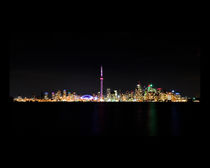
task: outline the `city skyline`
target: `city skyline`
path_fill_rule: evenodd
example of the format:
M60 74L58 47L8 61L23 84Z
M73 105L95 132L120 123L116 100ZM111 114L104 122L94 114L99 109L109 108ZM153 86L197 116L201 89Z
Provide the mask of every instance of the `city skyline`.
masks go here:
M155 88L153 84L152 83L147 86L142 88L140 82L138 83L136 89L135 87L135 91L131 90L127 91L124 94L121 90L117 89L113 90L112 92L110 88L107 88L106 92L106 96L104 93L103 86L103 68L101 64L100 71L100 89L101 90L96 93L91 93L83 95L78 95L76 92L64 89L62 94L61 90L58 90L55 94L54 90L51 94L51 98L49 93L48 92L44 92L41 96L34 95L30 97L24 97L19 96L13 99L14 101L21 102L188 102L191 98L193 102L199 102L198 98L194 97L190 98L190 97L184 96L178 92L174 90L167 91L161 88Z
M10 96L15 97L22 95L28 97L32 94L38 95L42 92L46 91L51 92L54 90L70 89L82 95L89 93L97 93L100 88L98 82L98 70L101 64L105 69L105 73L103 74L106 79L102 87L106 88L119 89L123 91L131 90L131 88L135 88L135 85L139 80L144 87L150 82L156 86L160 86L168 90L177 90L187 96L192 97L200 97L200 35L196 32L153 32L149 33L133 32L106 32L96 33L90 32L86 33L64 32L30 32L26 33L15 32L11 33L10 60Z

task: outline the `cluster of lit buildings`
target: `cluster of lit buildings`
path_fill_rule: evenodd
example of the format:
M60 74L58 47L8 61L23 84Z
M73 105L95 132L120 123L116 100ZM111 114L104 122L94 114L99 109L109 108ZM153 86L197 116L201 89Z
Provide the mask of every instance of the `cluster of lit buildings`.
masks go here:
M171 92L162 92L162 88L153 88L153 85L151 84L147 87L143 89L142 88L140 84L138 84L135 90L136 91L128 91L124 93L118 92L118 90L115 90L111 91L111 89L107 87L106 94L101 96L101 93L89 95L77 95L74 91L73 93L65 91L64 89L62 93L59 89L57 92L52 92L50 96L48 92L45 92L43 98L34 98L36 97L30 98L23 98L19 96L13 100L20 102L25 102L29 101L34 102L88 102L86 101L95 102L187 102L187 97L182 97L179 93L175 93L173 89Z
M48 92L45 92L43 97L39 98L34 98L36 97L30 98L24 98L20 97L20 96L14 99L14 101L23 102L187 102L188 98L187 97L183 97L179 94L181 93L176 92L173 90L168 92L164 92L161 88L154 88L152 84L147 85L149 86L142 88L141 84L137 84L135 91L128 91L124 93L118 92L118 90L113 90L112 92L110 88L107 88L105 96L103 93L103 70L101 66L100 86L100 90L101 91L96 94L88 95L77 95L76 92L72 92L72 93L64 89L62 93L59 89L57 92L52 92L50 96ZM194 102L195 102L199 100L194 100Z

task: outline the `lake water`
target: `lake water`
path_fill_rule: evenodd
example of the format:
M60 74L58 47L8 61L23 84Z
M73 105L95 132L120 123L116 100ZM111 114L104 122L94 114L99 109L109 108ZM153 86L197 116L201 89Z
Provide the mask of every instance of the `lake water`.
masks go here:
M171 136L194 135L198 133L196 129L196 123L194 119L195 115L200 111L200 103L64 103L11 103L10 107L12 116L12 135L47 135L70 136L74 135L79 136Z

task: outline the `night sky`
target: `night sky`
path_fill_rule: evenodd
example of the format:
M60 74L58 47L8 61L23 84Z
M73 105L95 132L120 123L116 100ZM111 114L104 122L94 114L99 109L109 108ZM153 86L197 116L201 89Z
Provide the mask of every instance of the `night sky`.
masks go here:
M107 88L119 89L123 92L135 89L137 82L140 82L142 86L146 86L150 83L153 83L154 87L159 87L168 90L173 89L185 96L195 96L200 97L200 32L82 32L12 32L10 43L10 96L17 97L18 95L30 97L33 94L40 96L41 91L53 91L66 89L71 92L75 92L79 94L88 94L97 93L100 89L100 66L103 65L104 75L104 94Z

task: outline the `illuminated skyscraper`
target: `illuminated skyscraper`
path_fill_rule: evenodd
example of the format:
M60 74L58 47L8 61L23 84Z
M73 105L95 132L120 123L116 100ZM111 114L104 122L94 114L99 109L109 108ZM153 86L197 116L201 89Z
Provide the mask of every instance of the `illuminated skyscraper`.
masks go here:
M56 100L61 100L61 91L59 89L56 94Z
M68 92L67 100L70 101L71 95L71 94L72 93Z
M76 101L76 92L73 92L73 101Z
M47 100L48 98L48 92L45 92L44 99Z
M137 101L143 101L142 91L141 86L140 84L137 84L137 88L135 90L135 97Z
M98 92L97 95L98 101L100 101L100 92Z
M52 97L53 101L55 98L55 94L56 93L52 92Z
M100 100L103 100L103 69L101 65L101 71L100 84Z
M66 90L63 90L63 99L66 99Z
M118 95L117 90L114 90L114 100L117 101L118 97Z
M111 92L110 88L107 88L107 100L110 101L111 99Z

